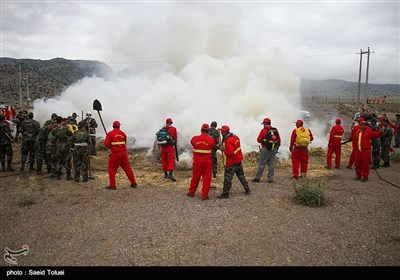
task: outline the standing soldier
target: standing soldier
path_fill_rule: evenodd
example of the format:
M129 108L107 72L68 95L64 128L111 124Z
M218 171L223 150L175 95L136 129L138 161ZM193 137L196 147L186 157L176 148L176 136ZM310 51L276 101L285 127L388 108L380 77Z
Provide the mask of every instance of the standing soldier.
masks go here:
M89 112L87 112L85 120L84 120L86 128L90 135L90 148L92 157L97 155L96 144L96 128L99 126L94 118L92 118L92 114Z
M308 146L313 140L313 136L311 130L307 128L303 127L303 120L297 120L295 123L297 128L292 131L289 150L292 152L292 167L293 179L306 178L308 169L308 165L309 155ZM299 173L300 168L301 177Z
M383 121L382 119L383 132L380 138L381 140L381 156L384 163L381 167L390 167L390 158L389 153L391 146L390 146L392 141L393 135L393 130L389 125L389 121L388 119L384 119Z
M12 140L11 130L5 119L4 115L0 115L0 160L2 167L2 172L9 171L14 171L14 170L11 165L12 165L12 161L13 153L12 145L13 139ZM7 170L5 166L6 160L6 156L7 158Z
M370 167L370 169L378 169L380 166L380 155L381 143L381 139L379 138L372 138L372 163ZM372 131L378 131L381 129L380 128L377 122L377 117L374 113L373 116L371 120L371 127Z
M80 176L80 171L82 170L83 183L88 181L88 173L89 157L88 144L90 140L89 135L85 129L85 125L83 121L78 122L78 130L72 135L72 139L71 143L73 151L73 155L74 175L75 182L79 182Z
M400 114L396 114L395 131L394 130L395 136L395 145L392 147L396 148L400 148Z
M172 126L173 122L171 118L167 118L166 121L166 125L165 127L168 131L171 138L171 142L167 143L168 144L161 145L161 159L162 169L164 173L164 177L169 179L175 182L176 180L173 175L173 172L175 168L175 150L178 136L176 128Z
M261 130L257 138L257 142L261 144L262 148L261 146L258 168L255 177L252 181L259 183L266 166L268 163L268 183L272 183L273 181L275 160L277 152L281 143L280 135L277 129L271 126L271 121L269 118L265 118L261 124L264 126Z
M22 138L21 153L21 164L20 171L24 171L26 161L29 153L29 162L30 166L29 171L35 171L34 167L35 159L35 145L36 139L39 134L40 128L40 123L33 119L33 114L31 111L28 115L28 118L23 121L21 127Z
M225 163L223 190L221 194L216 198L225 199L229 198L229 192L232 186L233 177L236 173L236 175L245 190L245 194L249 195L251 192L247 181L244 172L242 164L243 156L241 149L240 141L239 137L230 132L230 128L224 124L221 128L222 142L220 148L226 157Z
M209 135L209 124L203 124L201 128L201 134L194 136L191 140L191 144L193 148L193 161L192 178L190 183L190 187L188 191L187 196L194 197L196 191L201 177L202 181L201 199L204 200L210 199L208 195L210 188L211 184L212 166L212 151L215 149L216 145L214 138Z
M40 166L40 172L39 174L40 176L43 159L45 160L47 167L47 172L51 177L55 177L54 169L55 165L55 148L54 137L52 133L53 128L57 127L56 119L57 121L57 114L53 113L50 120L47 120L44 124L42 128L43 134L38 136L40 143L37 147L40 149L39 158L37 159L38 163L38 169Z
M340 169L341 154L341 142L343 137L344 131L344 129L341 125L341 119L337 118L335 122L336 124L331 128L330 133L328 145L327 155L326 156L327 164L326 168L331 170L332 166L332 158L333 152L335 155L335 167L336 169Z
M210 126L210 128L208 134L212 137L213 137L216 143L216 147L212 150L212 172L213 178L216 178L218 167L217 152L219 147L220 141L220 133L218 129L217 128L217 122L215 121L213 121Z
M108 166L108 170L109 178L110 185L104 188L111 190L116 190L116 183L115 176L119 167L121 166L128 178L131 184L130 187L136 189L137 185L134 173L130 165L126 148L126 143L127 137L125 133L120 129L120 121L113 121L113 130L108 133L104 141L104 144L106 147L111 149L111 154L109 158Z
M55 157L54 155L55 165L54 172L52 177L54 177L58 180L60 180L62 166L65 166L67 175L66 176L66 180L72 180L71 174L71 170L70 166L67 166L66 161L68 159L68 155L70 147L70 141L69 137L72 136L72 132L68 128L62 117L58 115L57 120L57 126L53 129L51 133L54 137L55 149Z
M17 144L19 135L21 133L20 131L22 123L26 117L27 116L25 116L23 111L19 111L17 116L16 117L16 127L17 131L16 129L15 141Z

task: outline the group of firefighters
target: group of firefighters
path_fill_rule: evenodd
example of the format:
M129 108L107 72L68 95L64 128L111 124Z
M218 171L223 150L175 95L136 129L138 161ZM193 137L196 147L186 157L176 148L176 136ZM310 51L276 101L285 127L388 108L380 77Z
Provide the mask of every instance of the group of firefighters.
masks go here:
M96 155L95 131L97 124L91 113L86 113L86 119L78 123L76 113L65 119L53 113L50 120L46 121L42 127L33 118L33 113L19 112L23 114L19 131L22 135L21 156L21 167L19 171L23 171L29 154L29 171L35 171L34 164L36 160L36 173L41 176L43 160L51 177L59 180L61 176L61 167L66 166L66 180L72 180L71 172L72 168L71 160L73 157L74 179L78 183L82 172L83 182L87 182L90 175L90 156ZM399 148L400 132L400 114L396 114L396 121L392 124L385 114L378 118L375 114L358 114L351 129L349 141L343 141L345 131L341 124L341 119L336 119L335 124L330 130L325 168L332 169L333 154L335 155L334 168L340 169L342 144L352 141L352 151L347 168L351 168L355 162L355 180L368 181L370 168L390 167L389 153L395 148ZM214 120L210 125L204 123L200 130L201 134L193 136L190 142L193 149L193 162L192 177L187 196L194 197L201 178L202 180L201 199L207 201L212 179L218 174L217 151L222 151L224 158L224 180L222 193L216 198L228 198L235 173L247 194L251 193L242 165L243 156L239 137L231 132L228 126L224 125L217 129L217 124ZM108 162L109 184L106 189L116 190L115 176L120 165L130 181L132 189L137 187L135 176L128 159L126 147L127 136L120 128L120 121L113 121L113 130L108 133L103 144L112 151ZM275 158L281 144L281 140L278 129L272 127L270 118L265 118L262 122L263 126L256 140L261 145L258 168L252 182L259 183L266 166L268 166L268 183L273 183ZM307 176L309 153L308 146L313 140L311 129L304 127L304 120L295 121L296 128L291 133L289 149L292 156L292 178L296 180ZM175 182L174 172L176 157L176 144L178 140L178 134L171 118L167 118L164 127L168 132L171 141L161 145L161 166L165 178ZM10 132L10 128L3 115L0 115L0 159L3 172L14 171L11 164L13 154L11 144L13 140ZM391 147L392 137L395 136L395 145ZM383 164L379 165L382 158Z

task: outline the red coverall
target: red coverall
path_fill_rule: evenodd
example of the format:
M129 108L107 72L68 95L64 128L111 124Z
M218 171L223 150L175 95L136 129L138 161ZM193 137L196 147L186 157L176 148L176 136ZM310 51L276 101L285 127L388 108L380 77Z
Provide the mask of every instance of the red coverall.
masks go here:
M341 155L341 142L343 137L344 131L343 127L339 124L335 124L337 125L333 126L330 132L330 136L328 144L328 149L326 157L327 161L327 167L331 168L332 166L332 156L334 152L335 154L335 168L339 169L340 167Z
M175 165L175 149L173 144L164 144L166 145L161 145L161 158L162 170L164 173L170 171L174 171ZM176 143L177 141L177 132L176 128L169 124L165 125L167 127L171 137Z
M355 154L356 162L356 167L355 169L357 179L368 179L369 175L371 160L371 139L380 137L382 131L373 131L369 126L365 125L361 125L355 134L356 142L356 150Z
M191 139L191 144L193 147L193 162L192 177L189 190L187 195L194 195L197 189L201 177L202 181L201 199L207 199L211 184L212 168L212 151L216 146L216 142L213 137L209 136L207 132L203 132L199 135L195 136Z
M347 168L351 169L353 165L356 161L356 157L355 156L357 147L356 134L357 134L360 127L359 125L355 125L352 130L350 139L352 140L352 150L347 167Z
M104 141L104 145L109 148L111 148L111 153L108 164L108 170L110 186L112 188L116 188L115 176L120 165L128 177L131 184L136 184L135 176L131 167L129 163L126 148L126 140L127 138L125 133L117 127L114 127L114 129L108 133Z
M309 161L308 148L306 147L298 147L295 145L296 139L296 129L294 129L291 134L290 149L292 152L292 168L293 178L300 178L299 169L300 166L300 170L301 174L305 179L308 168L308 159ZM310 136L310 141L313 141L313 136L311 131L309 128Z

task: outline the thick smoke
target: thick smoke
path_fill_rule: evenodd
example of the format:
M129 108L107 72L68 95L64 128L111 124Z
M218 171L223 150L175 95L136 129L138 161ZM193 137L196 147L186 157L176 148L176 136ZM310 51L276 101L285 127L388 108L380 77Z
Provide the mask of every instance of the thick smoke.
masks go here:
M86 78L65 90L59 97L45 100L39 100L34 103L35 116L42 124L54 112L65 117L75 112L79 115L91 111L99 126L97 132L99 136L105 135L99 117L92 107L93 101L98 98L102 105L102 116L107 130L111 129L112 121L119 120L122 128L130 138L134 138L133 147L153 147L156 131L165 124L165 118L171 117L178 131L180 147L190 147L189 141L193 135L199 134L202 123L210 123L215 120L219 126L226 125L241 138L243 152L258 150L257 135L262 127L261 122L266 116L272 119L272 125L280 130L283 143L283 150L287 151L291 131L295 128L294 122L299 118L300 104L300 79L292 74L285 65L278 49L263 51L248 48L241 35L239 21L240 15L234 8L228 9L213 11L187 8L176 12L168 19L162 47L164 63L159 65L152 65L152 70L136 67L106 81L99 78ZM312 126L314 136L325 137L317 128ZM319 145L317 140L313 145Z

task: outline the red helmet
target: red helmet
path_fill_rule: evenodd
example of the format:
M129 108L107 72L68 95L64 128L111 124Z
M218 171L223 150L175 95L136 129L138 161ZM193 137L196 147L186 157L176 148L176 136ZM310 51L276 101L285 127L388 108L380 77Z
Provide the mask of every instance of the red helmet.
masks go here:
M339 118L338 118L334 121L339 124L341 123L341 119Z
M113 127L119 127L121 125L119 121L114 121L113 123Z
M209 129L209 125L206 123L204 123L201 128L201 130L205 130L208 131Z
M301 125L305 124L304 123L303 120L298 120L294 123Z
M271 124L271 120L268 118L264 118L263 122L260 124Z
M230 130L229 126L225 125L224 124L221 128L221 131L224 131L229 132Z
M172 124L173 122L171 118L167 118L166 120L166 124Z

